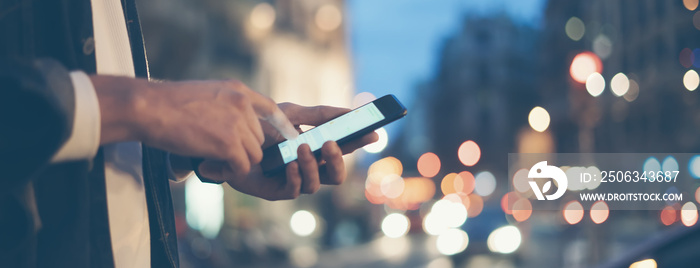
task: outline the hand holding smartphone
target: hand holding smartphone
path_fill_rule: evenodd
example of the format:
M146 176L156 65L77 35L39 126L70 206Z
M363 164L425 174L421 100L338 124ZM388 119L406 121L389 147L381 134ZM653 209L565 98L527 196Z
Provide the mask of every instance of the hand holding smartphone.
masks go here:
M340 146L352 140L363 136L385 125L405 116L407 112L406 108L398 101L395 96L390 94L384 96L320 125L301 134L296 139L283 141L268 148L263 151L263 158L261 165L264 174L270 176L282 171L287 164L297 159L297 150L298 146L305 143L309 145L314 154L318 155L320 149L325 142L331 140L336 141Z

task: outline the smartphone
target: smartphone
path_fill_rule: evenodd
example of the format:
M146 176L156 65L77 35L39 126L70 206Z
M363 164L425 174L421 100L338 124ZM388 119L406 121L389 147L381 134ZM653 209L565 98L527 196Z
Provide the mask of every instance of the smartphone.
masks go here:
M298 146L305 143L309 145L312 151L317 156L319 156L322 145L327 141L331 140L336 141L340 146L352 140L363 136L406 115L407 110L398 100L395 96L390 94L384 96L320 125L300 134L296 139L283 141L264 150L261 165L264 175L271 176L283 171L285 166L289 163L297 159L297 152Z

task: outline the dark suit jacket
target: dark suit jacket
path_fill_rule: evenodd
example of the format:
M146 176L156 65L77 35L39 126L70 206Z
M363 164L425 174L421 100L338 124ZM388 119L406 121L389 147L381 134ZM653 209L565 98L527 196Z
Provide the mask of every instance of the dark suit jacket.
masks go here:
M68 74L69 70L81 70L89 74L96 72L90 0L0 0L0 172L0 267L112 267L113 263L107 213L103 163L101 150L94 160L50 165L50 159L71 134L74 111L74 98L72 84ZM179 265L171 199L165 162L167 153L144 146L143 153L144 180L146 189L151 235L151 258L153 267L175 267ZM137 76L148 78L148 68L134 0L122 0Z

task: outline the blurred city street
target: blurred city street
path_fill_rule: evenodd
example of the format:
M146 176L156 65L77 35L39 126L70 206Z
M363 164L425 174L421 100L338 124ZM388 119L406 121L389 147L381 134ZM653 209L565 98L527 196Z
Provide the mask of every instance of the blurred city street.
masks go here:
M171 183L182 267L426 267L430 268L515 267L696 267L698 242L686 239L698 236L698 205L700 201L700 85L700 11L697 0L491 1L467 0L428 1L424 0L326 0L292 1L151 0L139 2L151 73L154 79L237 79L276 101L355 108L387 94L393 94L409 108L407 117L378 130L379 141L345 157L349 177L341 186L323 186L318 193L289 201L270 202L242 194L226 186L205 184L193 177L182 183ZM677 174L683 185L655 184L660 193L683 195L682 201L661 203L660 208L618 209L605 200L589 204L574 200L576 193L597 188L572 185L554 209L538 209L527 167L513 170L509 154L551 154L638 153L643 160L631 164L635 170ZM583 166L561 166L562 173L579 175L602 166L625 161L614 159Z

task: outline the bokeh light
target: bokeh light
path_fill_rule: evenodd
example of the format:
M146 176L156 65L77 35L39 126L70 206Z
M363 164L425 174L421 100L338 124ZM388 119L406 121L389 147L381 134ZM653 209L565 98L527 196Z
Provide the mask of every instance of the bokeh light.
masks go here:
M700 30L700 12L696 12L693 16L692 20L693 24L693 25L696 29Z
M605 87L605 81L603 77L600 73L596 72L593 72L586 80L586 88L588 92L591 96L596 97L600 95L604 91Z
M582 219L584 215L584 212L583 207L580 202L574 200L569 202L565 205L562 213L563 213L564 218L567 223L573 225L579 223Z
M467 209L468 215L469 217L473 218L477 216L482 212L483 208L483 200L479 195L475 194L470 194L469 197L469 208Z
M515 220L519 222L523 222L525 221L531 216L532 212L532 205L528 198L519 198L513 205L512 211L512 215Z
M610 84L612 92L617 96L622 96L626 94L629 89L630 85L629 79L628 78L625 74L621 73L617 73L611 80Z
M513 186L515 190L521 193L525 193L529 191L531 189L528 182L529 181L528 174L528 170L523 168L516 171L514 175L512 180Z
M475 185L475 178L473 174L471 172L467 171L462 171L464 172L461 172L455 177L454 186L457 192L461 192L465 194L469 194L473 192Z
M425 217L423 223L423 228L425 232L431 235L439 235L451 228L461 227L467 219L467 210L461 201L461 198L455 194L451 194L440 200L434 203L429 213Z
M696 190L695 195L696 202L700 203L700 188L699 186Z
M567 178L578 178L582 175L581 174L586 172L586 168L582 167L575 166L573 167L569 167L565 169L563 167L562 169L565 173L567 176ZM587 188L587 184L580 181L581 180L577 180L573 179L575 180L569 180L568 184L567 189L573 191L579 191Z
M575 41L579 41L583 36L585 33L585 25L582 20L576 17L572 17L566 22L565 27L565 31L567 36L571 39Z
M655 260L653 259L647 259L639 261L638 261L630 265L630 268L657 268L657 264Z
M684 7L690 11L691 11L695 10L698 6L698 0L683 0L683 3Z
M427 178L417 177L412 178L404 178L404 189L401 195L391 200L390 201L389 206L395 205L402 210L411 209L417 209L421 203L428 201L434 197L436 188L433 180Z
M596 72L601 73L603 69L602 61L600 59L596 54L587 51L578 54L573 58L570 69L570 74L574 81L582 84L586 83L587 79L591 74Z
M448 227L444 224L445 223L440 221L439 216L430 212L424 217L423 222L423 229L427 234L432 235L438 235L442 233L448 229Z
M694 202L687 202L682 206L680 214L681 222L686 226L692 226L696 224L698 220L698 209Z
M663 224L667 226L668 226L674 223L677 219L677 214L675 209L671 206L666 206L660 213L660 219L662 223Z
M250 14L250 21L253 27L263 30L270 29L273 25L276 17L276 13L274 8L270 4L266 3L260 3L255 6L252 10Z
M700 179L700 155L694 155L689 161L688 166L689 172L692 177L696 179Z
M354 109L373 101L376 100L376 96L369 92L360 92L353 97L352 104L352 108Z
M382 231L387 237L396 238L403 236L408 233L408 231L410 228L410 221L405 215L397 213L393 213L386 216L381 223L381 227Z
M455 200L448 198L444 198L438 201L434 204L432 208L431 213L437 215L441 222L445 224L448 227L459 227L464 224L467 218L467 211L460 198L458 196Z
M395 174L401 176L403 171L403 166L401 162L397 158L393 157L386 157L376 161L372 164L370 166L368 170L368 175L376 175L383 176L391 174Z
M507 226L500 227L491 232L487 239L487 245L490 251L495 252L493 253L509 254L517 250L522 242L522 237L520 232L518 228L514 226L509 225Z
M469 238L466 232L460 229L455 229L453 228L446 231L438 236L436 241L437 249L441 254L446 255L453 255L461 252L465 250L469 243Z
M590 174L592 174L594 178L602 178L602 174L600 170L597 166L590 166L586 168L584 172ZM590 190L594 190L599 187L602 181L603 180L595 180L593 181L585 184L586 188Z
M479 160L481 155L481 150L477 143L471 140L468 140L461 144L458 150L458 157L462 164L466 166L472 166L476 164Z
M662 163L662 171L666 172L667 171L679 171L679 165L675 157L669 155L665 158L664 159Z
M375 142L364 146L363 149L364 150L369 153L378 153L384 150L386 147L388 143L388 135L385 129L383 127L376 130L375 131L378 135L378 140Z
M388 198L395 198L399 196L403 193L405 185L404 180L402 177L395 174L390 174L385 176L381 179L380 188L382 194Z
M386 202L389 197L385 195L388 194L393 197L401 195L404 190L404 181L400 177L403 171L403 166L400 161L394 157L388 157L378 160L369 166L367 177L365 184L365 195L368 201L373 204L381 204Z
M700 48L694 48L692 52L692 56L693 66L696 67L700 68ZM697 15L699 13L696 13L696 17ZM695 16L694 17L695 19Z
M613 44L611 40L607 36L603 34L599 34L593 41L593 51L602 59L606 59L612 54L613 48Z
M592 220L595 224L599 224L604 222L607 220L610 211L608 205L603 201L602 200L595 202L591 207L590 212L590 216Z
M307 236L313 233L317 226L317 222L315 216L310 212L306 210L300 210L295 212L292 216L290 220L290 227L294 233L300 236Z
M643 170L646 172L656 172L661 171L661 165L657 158L654 157L650 157L646 159L643 165Z
M685 74L683 78L683 83L687 90L692 91L693 91L697 89L699 84L700 84L700 77L696 71L694 70L688 70Z
M679 61L682 66L686 68L690 68L693 64L694 56L692 51L688 48L683 48L679 54Z
M550 123L550 116L548 112L543 108L539 106L535 106L530 112L528 117L528 121L532 129L538 132L544 132L548 127Z
M509 215L513 214L512 213L512 209L515 202L520 198L517 193L513 192L507 192L501 199L501 207L504 212Z
M318 28L324 31L332 31L338 28L342 21L342 14L338 8L338 7L332 4L326 4L321 6L316 13L315 18L315 22Z
M475 177L475 188L474 192L481 196L488 196L492 194L496 187L496 180L494 176L490 171L484 171L479 173Z
M435 154L431 152L422 154L417 163L417 168L420 174L425 177L433 177L439 173L441 167L441 163L439 157Z
M637 99L637 98L639 94L639 87L638 83L634 80L633 79L629 79L629 88L627 92L623 97L626 101L631 102Z
M441 184L441 188L443 195L447 195L461 191L461 189L457 190L455 186L456 182L456 177L458 177L459 176L455 173L449 173L442 179Z

